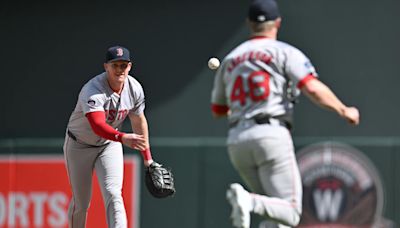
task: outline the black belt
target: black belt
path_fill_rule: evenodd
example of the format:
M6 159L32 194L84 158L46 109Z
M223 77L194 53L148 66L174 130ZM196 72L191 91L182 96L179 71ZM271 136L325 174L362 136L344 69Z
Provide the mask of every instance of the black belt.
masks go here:
M68 136L75 141L77 141L77 139L75 135L68 129L67 132Z
M251 119L253 119L255 123L260 124L271 124L271 119L275 119L279 121L279 125L285 127L290 130L292 129L292 127L291 123L286 120L281 119L279 116L275 117L267 116L263 115L265 116L256 116ZM229 123L229 128L232 128L237 126L239 122L239 120L232 122Z
M94 147L101 147L108 144L109 143L107 143L103 145L94 145L88 144L77 139L77 138L68 128L67 130L67 134L70 138L76 142L87 146Z

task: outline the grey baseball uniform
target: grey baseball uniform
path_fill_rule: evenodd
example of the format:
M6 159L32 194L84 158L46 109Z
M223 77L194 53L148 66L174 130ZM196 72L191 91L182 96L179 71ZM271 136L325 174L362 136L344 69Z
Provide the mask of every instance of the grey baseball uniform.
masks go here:
M294 151L293 143L289 129L293 110L293 99L301 93L298 88L309 79L317 76L314 68L307 57L299 50L286 43L264 37L255 37L238 46L227 55L216 73L211 101L215 112L230 109L228 119L230 126L227 142L229 155L232 163L248 186L257 195L253 195L254 203L254 208L253 212L290 226L298 221L301 213L302 195L302 186Z
M98 75L85 84L80 93L77 104L70 117L67 130L64 146L64 153L66 161L66 166L72 191L72 200L69 209L69 221L70 227L85 227L87 212L91 198L92 176L93 169L97 170L96 171L103 197L107 216L107 222L109 227L127 227L127 219L121 193L123 177L123 152L121 143L104 139L94 133L85 115L91 112L102 111L106 113L106 120L109 125L116 129L121 127L124 120L130 112L137 115L142 113L145 107L144 100L144 92L139 82L132 77L128 75L125 80L124 87L120 95L112 91L107 81L107 74L103 73Z

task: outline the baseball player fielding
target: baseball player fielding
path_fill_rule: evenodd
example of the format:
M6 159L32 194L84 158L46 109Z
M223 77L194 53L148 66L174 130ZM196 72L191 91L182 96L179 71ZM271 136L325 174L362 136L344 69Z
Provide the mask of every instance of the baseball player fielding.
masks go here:
M64 146L64 152L67 171L72 192L72 197L68 211L68 219L69 227L82 228L86 227L86 220L91 199L93 170L95 170L102 192L108 227L127 227L128 222L122 194L123 180L123 146L140 151L143 158L143 164L146 168L146 185L152 195L161 198L171 195L175 192L173 177L171 172L160 164L153 161L150 149L147 120L144 114L145 104L145 98L142 86L134 77L129 75L132 65L130 53L127 48L119 46L109 47L106 53L103 72L94 77L83 86L79 94L76 106L70 117L66 131ZM117 131L122 127L124 120L130 118L132 133L128 133Z

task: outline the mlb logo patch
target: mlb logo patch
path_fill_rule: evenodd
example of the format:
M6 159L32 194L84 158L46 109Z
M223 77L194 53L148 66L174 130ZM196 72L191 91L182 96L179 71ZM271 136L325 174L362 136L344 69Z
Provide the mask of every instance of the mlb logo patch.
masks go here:
M310 61L309 61L304 64L306 68L314 68Z
M317 75L316 72L316 71L314 67L310 61L308 61L304 63L304 66L310 71L308 72L315 74L313 75Z

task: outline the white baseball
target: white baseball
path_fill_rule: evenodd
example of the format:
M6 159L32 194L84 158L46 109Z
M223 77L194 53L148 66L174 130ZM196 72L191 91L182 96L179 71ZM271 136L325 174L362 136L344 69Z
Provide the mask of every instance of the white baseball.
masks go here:
M218 58L213 57L211 58L210 58L208 62L208 66L211 70L215 70L216 69L220 66L220 62Z

